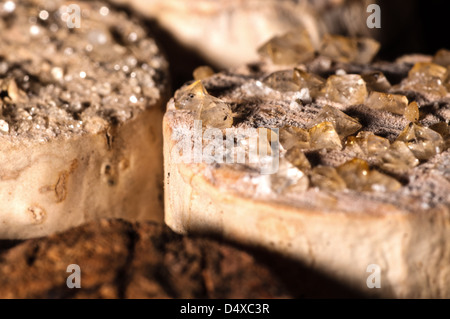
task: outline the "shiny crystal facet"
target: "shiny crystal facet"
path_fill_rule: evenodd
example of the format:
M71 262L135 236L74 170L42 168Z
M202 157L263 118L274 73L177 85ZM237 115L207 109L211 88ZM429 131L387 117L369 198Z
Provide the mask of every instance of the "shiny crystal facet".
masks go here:
M196 112L197 117L201 120L203 126L218 128L220 129L225 128L231 128L233 121L232 113L228 104L219 99L208 94L201 81L196 81L185 88L180 89L175 96L175 104L176 108L190 110Z
M334 102L342 103L346 105L351 105L360 104L364 103L367 93L366 85L364 81L360 75L352 74L348 74L344 75L336 75L330 76L327 80L325 87L325 94L326 98Z
M450 134L450 126L445 122L439 122L437 123L432 125L430 128L435 131L439 133L444 138L448 137Z
M421 160L425 160L430 158L435 155L443 151L444 145L444 140L440 134L431 129L414 123L410 123L400 134L397 139L399 141L403 141L417 158Z
M275 90L282 92L289 92L301 90L300 89L299 85L295 83L294 78L294 70L284 70L282 71L277 71L272 73L263 79L263 83L267 86Z
M279 135L280 143L283 147L283 148L287 150L295 146L296 146L302 149L308 149L310 146L310 141L309 132L306 130L298 127L290 126L285 126L279 130Z
M232 113L229 106L225 103L219 99L211 96L207 96L204 101L203 106L201 110L200 117L203 126L207 126L221 129L226 128L232 127L233 121Z
M444 67L433 63L423 62L419 62L414 65L408 73L408 77L416 77L437 78L443 80L445 80L447 76L447 69Z
M350 136L346 139L345 146L345 150L351 153L355 156L361 156L365 155L365 153L361 147L360 143L359 142L355 136Z
M203 80L212 76L213 74L214 76L214 71L211 67L207 66L198 66L193 72L194 81L195 80Z
M271 187L273 191L279 194L283 193L294 192L302 192L307 190L309 186L309 181L306 175L300 170L288 161L282 158L281 158L279 163L279 167L278 171L270 176Z
M403 80L399 87L402 90L406 90L415 91L430 99L439 99L445 97L447 94L447 90L444 82L447 76L447 68L433 63L423 62L415 64L413 68L409 71L407 79Z
M409 121L411 122L415 122L418 121L419 117L419 109L418 104L414 101L407 106L404 113L404 117Z
M320 54L330 58L337 62L350 63L358 63L365 64L370 62L377 53L381 45L375 40L368 38L349 38L337 35L332 35L326 34L323 38L320 50Z
M358 154L368 155L368 149L367 145L368 137L375 135L371 132L367 131L361 131L355 136L353 136L349 137L346 141L346 148L350 150L350 148L353 148L353 152L357 153Z
M389 171L400 171L402 172L408 170L409 168L417 166L419 163L419 161L414 155L404 142L398 141L392 143L388 150L382 155L382 159L383 163L382 168L383 168Z
M403 115L408 104L408 100L406 96L395 94L390 94L373 91L366 100L365 103L369 107L374 109L387 111L392 113L397 114Z
M312 149L335 149L339 150L342 149L342 144L340 138L331 122L323 122L314 126L309 130L310 138L310 144Z
M299 169L303 171L307 171L307 170L311 169L311 165L304 153L302 149L296 146L295 146L291 148L286 152L285 157L289 162Z
M310 124L312 126L319 124L323 122L328 122L332 123L334 127L340 138L346 137L358 131L362 127L358 120L351 117L347 115L343 112L333 107L329 106L324 106L320 112L316 117Z
M366 83L368 89L372 91L384 92L388 91L391 87L390 83L382 72L369 72L371 73L366 73L361 75L362 77Z
M320 189L332 191L337 191L345 189L346 187L345 181L339 175L334 167L325 166L319 165L312 170L310 178L313 185L320 188Z
M345 182L348 188L359 191L374 191L379 192L394 191L399 189L401 185L397 180L391 177L374 170L370 170L369 166L367 162L357 158L355 158L341 165L337 168L337 172Z
M311 97L313 98L317 97L318 94L325 84L325 80L319 76L315 74L309 73L299 69L294 69L293 75L293 79L295 83L300 87L298 88L307 88L309 91Z
M202 107L204 99L208 94L201 81L196 81L184 88L182 88L176 92L174 100L175 100L175 106L177 109L181 109L195 111L200 111Z
M357 155L374 156L378 156L382 154L389 148L390 144L389 140L385 138L378 136L371 132L365 131L360 131L356 137L352 136L348 137L346 141L346 150L350 151Z
M445 122L440 122L435 124L430 127L431 129L437 132L443 137L445 145L444 148L445 150L449 148L450 146L450 126Z
M373 134L367 137L367 152L369 156L379 156L385 153L388 148L390 147L390 143L388 139L378 136Z
M314 49L309 35L306 30L290 31L282 36L276 36L259 48L258 52L260 55L269 57L274 64L294 64L306 62L314 57Z
M348 188L356 190L365 190L368 183L368 179L370 170L368 163L366 161L356 158L355 158L337 167L337 172L345 182Z

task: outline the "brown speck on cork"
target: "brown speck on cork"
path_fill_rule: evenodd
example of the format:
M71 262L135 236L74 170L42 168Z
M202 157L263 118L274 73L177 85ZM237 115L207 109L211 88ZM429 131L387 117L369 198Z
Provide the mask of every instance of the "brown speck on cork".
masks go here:
M77 168L78 166L78 160L74 159L71 163L68 171L65 170L59 173L58 178L58 179L55 185L49 185L41 187L39 190L40 193L45 193L53 190L56 196L56 203L58 203L62 202L66 199L67 195L67 185L69 177Z
M54 188L56 197L57 199L57 203L64 201L67 195L67 181L69 174L67 171L62 171L64 172L60 173L57 183Z
M29 207L28 206L27 212L30 216L32 220L33 224L34 224L38 225L43 223L45 220L47 216L46 212L44 209L37 205L33 205Z

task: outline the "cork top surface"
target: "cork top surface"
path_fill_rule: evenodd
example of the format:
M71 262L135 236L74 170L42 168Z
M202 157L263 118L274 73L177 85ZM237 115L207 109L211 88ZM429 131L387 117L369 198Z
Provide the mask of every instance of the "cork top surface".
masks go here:
M0 140L15 142L23 140L45 142L57 137L68 138L86 133L96 133L102 131L111 124L120 124L132 118L147 108L161 103L161 98L167 91L167 63L152 38L137 20L103 2L93 1L60 1L29 0L25 1L5 1L0 8L0 28L1 32L0 51Z

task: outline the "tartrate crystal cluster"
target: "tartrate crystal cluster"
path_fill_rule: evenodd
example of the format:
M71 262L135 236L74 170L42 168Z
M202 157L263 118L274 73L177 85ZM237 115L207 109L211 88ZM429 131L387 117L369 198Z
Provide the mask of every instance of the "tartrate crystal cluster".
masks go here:
M402 184L396 177L407 174L413 168L447 150L450 144L450 130L446 119L429 126L426 121L421 121L425 116L421 108L429 101L437 103L444 98L449 98L449 86L450 51L440 50L430 62L420 62L412 65L407 76L398 84L393 86L382 71L361 68L361 73L348 73L341 69L332 74L317 74L308 70L307 63L319 55L338 63L369 64L379 49L379 44L371 39L346 38L339 36L325 35L319 48L314 48L307 32L291 32L268 41L259 49L260 54L269 58L275 64L296 65L288 69L276 71L260 79L260 85L285 94L307 91L311 103L317 106L317 114L306 124L287 123L279 128L278 136L281 147L279 170L269 178L273 192L277 193L306 191L310 186L329 191L341 191L347 189L359 191L390 192L401 188ZM232 110L226 103L208 94L200 80L178 91L174 98L177 109L191 110L208 126L228 128L233 126ZM395 137L368 130L356 115L350 116L346 111L355 107L364 108L375 114L388 114L404 124ZM342 155L341 164L334 167L310 162L310 158L316 152L336 152Z
M228 104L213 96L209 95L202 83L200 79L183 89L178 91L175 96L175 106L179 109L189 110L194 112L196 118L202 121L202 125L207 127L224 128L230 128L233 123L232 113Z

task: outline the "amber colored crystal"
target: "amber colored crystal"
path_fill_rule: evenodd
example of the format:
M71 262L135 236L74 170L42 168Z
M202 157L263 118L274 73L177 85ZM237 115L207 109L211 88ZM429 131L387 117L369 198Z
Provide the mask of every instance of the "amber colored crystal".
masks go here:
M419 161L414 155L404 142L398 141L394 141L389 148L381 157L383 162L382 168L391 171L396 171L403 172L409 169L418 165Z
M335 149L339 150L342 149L342 144L340 138L331 122L323 122L314 126L309 130L310 138L310 144L312 149Z
M345 150L352 153L355 156L364 156L365 154L365 152L363 151L359 142L355 136L348 136L345 143Z
M406 96L395 94L390 94L373 91L366 100L365 103L368 106L373 109L382 110L397 114L403 115L408 104L408 100Z
M413 100L405 109L404 116L407 120L411 122L415 122L418 121L419 117L419 109L418 104L414 101Z
M408 73L408 77L413 77L418 76L416 77L437 78L443 80L445 80L447 76L447 69L444 67L433 63L425 62L417 62L411 69Z
M291 148L286 152L285 157L289 162L299 169L303 171L307 171L307 170L311 169L311 165L301 148L297 146L295 146Z
M285 126L279 130L279 138L280 143L283 147L283 148L287 150L295 146L301 149L308 149L310 146L310 141L309 132L306 130L298 127L290 126Z
M226 128L232 127L233 121L232 113L229 106L225 103L219 99L211 96L207 96L204 101L203 106L201 110L200 119L202 121L202 125L221 129Z
M366 83L367 88L371 91L386 92L391 88L391 84L390 83L382 72L368 72L370 73L365 73L361 75L363 79Z
M365 190L368 183L368 179L370 170L368 163L366 161L356 158L355 158L337 167L337 172L345 182L348 188L356 190Z
M389 140L380 136L378 136L371 132L365 131L360 131L355 138L355 136L351 136L347 138L346 143L346 149L352 152L356 155L373 156L377 157L381 155L389 148L390 144Z
M208 94L201 81L198 80L188 86L177 91L175 95L175 108L194 111L197 117L202 121L202 125L206 127L212 127L221 129L225 128L229 128L232 126L233 120L231 109L226 103L219 99Z
M449 137L450 135L450 126L445 122L439 122L429 127L433 130L439 133L444 139Z
M414 91L419 93L432 100L437 100L446 96L448 92L446 88L445 83L448 73L447 68L433 63L425 62L420 62L415 64L408 74L407 78L400 83L399 89L407 91Z
M397 180L375 170L371 170L367 162L357 158L355 158L341 165L337 168L337 172L345 182L348 188L359 191L374 191L379 192L396 191L402 186Z
M370 156L379 156L385 153L390 146L390 143L388 139L378 136L373 134L367 137L367 154Z
M311 97L314 98L318 96L321 90L324 86L325 84L325 80L319 76L315 74L306 72L302 70L295 68L293 74L293 78L294 82L298 85L300 89L303 88L307 88L309 91Z
M450 148L450 126L445 122L439 122L429 127L433 130L437 132L443 137L445 145L444 148L444 150Z
M186 87L179 89L175 94L175 106L177 109L181 109L195 111L200 111L203 105L204 99L208 94L201 81L196 81Z
M328 122L332 123L334 127L340 138L346 137L358 131L362 126L357 120L347 115L343 112L333 107L329 106L324 106L316 117L309 125L312 126L319 124L323 122Z
M299 91L300 89L299 85L294 81L294 70L283 70L281 71L277 71L272 73L263 79L263 83L267 86L275 90L282 92L288 92Z
M284 65L302 63L312 59L314 56L314 49L309 35L307 31L303 29L292 31L280 36L276 36L261 46L258 50L259 54L270 58L274 64L280 64Z
M331 76L327 79L326 84L324 89L325 97L331 101L341 103L345 105L349 105L362 104L367 96L367 92L366 85L364 81L360 75L352 74L348 74L344 75L335 75Z
M368 139L369 137L375 135L371 132L367 131L362 131L358 133L354 138L355 143L357 143L360 149L364 155L368 155Z
M319 165L314 168L311 173L310 176L311 183L315 186L323 190L334 191L338 191L346 189L346 184L344 180L339 175L334 167L326 166Z
M397 139L399 141L403 141L413 153L415 157L421 160L426 160L439 153L443 151L444 147L444 141L441 135L433 130L429 128L413 123L409 123L405 128L400 134Z
M352 38L336 35L325 34L323 38L319 52L322 55L328 57L337 62L366 64L370 62L377 53L381 45L375 40L368 38Z

